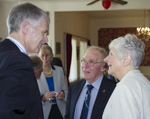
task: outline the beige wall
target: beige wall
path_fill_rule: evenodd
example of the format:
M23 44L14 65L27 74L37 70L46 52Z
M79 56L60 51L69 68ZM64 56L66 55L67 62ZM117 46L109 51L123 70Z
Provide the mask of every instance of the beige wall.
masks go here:
M112 18L111 17L103 18L91 19L90 24L91 22L90 26L91 24L90 29L90 36L92 37L90 37L92 40L92 44L96 45L98 40L98 30L101 28L116 28L131 27L136 27L140 25L140 23L142 27L143 25L143 21L142 23L138 21L141 21L141 17L137 17L133 16L129 18L127 17L120 17L122 18L118 17Z
M8 31L6 25L6 20L8 13L12 7L16 4L18 3L16 2L0 2L0 37L4 38L3 39L8 36Z
M74 13L66 12L68 13L56 13L55 16L55 41L58 42L58 41L61 42L61 53L60 55L56 54L55 56L57 57L61 57L63 64L64 62L64 46L65 48L64 39L64 33L68 33L83 37L89 39L90 37L90 24L89 26L90 22L89 18L86 14L80 13L76 13L72 12Z

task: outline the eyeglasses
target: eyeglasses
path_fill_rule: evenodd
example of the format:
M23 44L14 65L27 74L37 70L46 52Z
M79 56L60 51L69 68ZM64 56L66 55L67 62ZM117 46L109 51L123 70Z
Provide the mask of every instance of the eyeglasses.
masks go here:
M95 62L91 61L81 60L81 63L84 64L86 63L87 64L91 67L95 65L93 64L101 63L105 63L103 62Z
M47 54L41 54L42 57L47 57L52 55L49 53Z

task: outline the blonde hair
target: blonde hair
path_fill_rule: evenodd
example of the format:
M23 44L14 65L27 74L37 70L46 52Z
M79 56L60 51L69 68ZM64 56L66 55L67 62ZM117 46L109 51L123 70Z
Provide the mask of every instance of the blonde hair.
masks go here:
M41 55L41 51L44 49L50 50L49 51L53 59L53 52L51 47L46 43L44 44L43 44L40 50L39 55Z

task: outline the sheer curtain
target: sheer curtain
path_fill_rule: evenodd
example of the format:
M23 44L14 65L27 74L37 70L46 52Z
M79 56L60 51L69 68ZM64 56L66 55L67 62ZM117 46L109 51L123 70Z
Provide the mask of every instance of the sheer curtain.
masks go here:
M87 41L80 41L80 61L82 59L85 53L88 46ZM80 64L80 79L82 79L82 74L81 61Z
M65 49L65 70L67 78L68 84L69 87L69 84L74 82L78 80L76 79L80 79L82 78L81 67L80 61L85 53L86 50L90 43L90 41L84 38L78 36L72 35L67 33L65 39L65 46L66 44Z
M73 81L77 80L77 52L75 51L77 51L76 47L77 47L76 39L74 39L73 36L71 41L72 47L72 54L71 63L69 77L69 82L73 82Z

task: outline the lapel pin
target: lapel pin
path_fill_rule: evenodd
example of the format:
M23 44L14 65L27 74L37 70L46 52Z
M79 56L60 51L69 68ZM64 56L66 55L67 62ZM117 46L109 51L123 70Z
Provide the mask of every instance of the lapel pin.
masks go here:
M101 92L105 93L107 91L105 89Z

